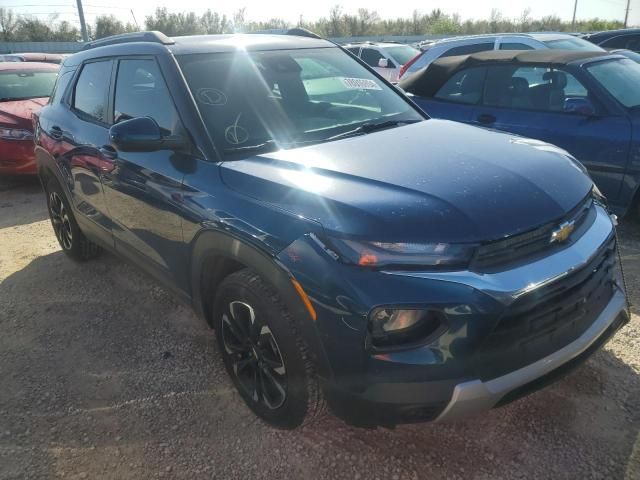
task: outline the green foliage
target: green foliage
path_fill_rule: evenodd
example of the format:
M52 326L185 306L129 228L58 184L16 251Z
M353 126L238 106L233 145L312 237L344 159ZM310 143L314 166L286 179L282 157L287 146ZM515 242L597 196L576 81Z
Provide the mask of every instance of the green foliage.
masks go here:
M553 15L535 19L531 18L529 9L525 10L518 19L506 19L497 9L493 9L488 20L462 20L458 14L449 15L437 8L428 13L422 13L416 10L407 18L381 19L376 11L365 8L359 8L355 14L345 13L340 5L335 5L329 11L328 16L309 22L300 21L299 25L327 37L372 36L392 35L465 34L542 31L595 31L622 28L622 23L618 21L609 21L596 18L577 22L575 26ZM230 17L208 10L199 15L194 12L170 12L164 6L145 18L144 28L148 30L158 30L170 36L246 32L274 29L284 29L295 26L284 20L277 18L257 22L248 20L246 9L239 9ZM25 15L18 15L8 8L0 8L0 41L80 41L79 28L66 21L59 21L55 15L45 21ZM125 23L112 15L104 15L96 18L93 24L88 26L91 38L101 38L116 34L134 31L138 28L130 23Z

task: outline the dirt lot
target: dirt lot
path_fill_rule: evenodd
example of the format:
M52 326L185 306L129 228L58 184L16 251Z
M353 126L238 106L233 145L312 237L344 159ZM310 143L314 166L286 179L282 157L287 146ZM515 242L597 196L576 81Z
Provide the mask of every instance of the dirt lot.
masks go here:
M294 432L276 432L255 419L233 390L219 360L212 332L191 313L145 276L109 254L83 266L69 261L58 247L47 218L44 198L37 183L0 180L0 479L11 478L296 478L405 479L472 478L597 478L640 479L640 320L637 308L632 322L599 353L565 380L509 406L458 424L426 424L374 430L350 428L331 416L313 426ZM640 225L630 224L621 227L621 240L632 300L640 306Z

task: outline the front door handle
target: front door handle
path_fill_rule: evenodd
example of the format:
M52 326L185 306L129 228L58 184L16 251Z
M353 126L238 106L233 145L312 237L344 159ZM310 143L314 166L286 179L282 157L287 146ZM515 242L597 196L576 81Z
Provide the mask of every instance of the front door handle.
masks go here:
M112 146L108 145L105 145L101 147L100 146L99 150L102 155L106 158L111 159L116 159L118 155L117 152Z
M496 122L496 117L490 114L481 114L477 117L477 121L482 124L491 124Z

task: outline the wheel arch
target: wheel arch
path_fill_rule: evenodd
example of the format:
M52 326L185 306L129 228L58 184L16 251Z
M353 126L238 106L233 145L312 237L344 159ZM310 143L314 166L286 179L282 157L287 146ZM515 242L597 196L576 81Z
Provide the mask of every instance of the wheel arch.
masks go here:
M288 270L273 257L253 246L229 234L213 230L207 230L200 233L193 242L190 273L192 304L197 314L207 321L208 325L213 326L212 311L213 294L222 281L229 275L244 268L251 268L275 289L289 310L300 329L300 333L307 344L312 355L317 372L320 377L327 379L332 375L325 351L314 323L292 282L293 277Z

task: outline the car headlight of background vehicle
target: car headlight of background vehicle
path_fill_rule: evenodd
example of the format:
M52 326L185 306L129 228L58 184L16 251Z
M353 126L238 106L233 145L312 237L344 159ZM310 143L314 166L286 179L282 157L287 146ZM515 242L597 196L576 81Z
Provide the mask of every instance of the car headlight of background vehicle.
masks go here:
M364 267L414 267L460 268L469 264L477 245L463 244L433 243L413 243L366 241L358 241L347 239L331 239L330 242L342 259Z
M0 127L0 139L11 140L26 140L30 139L34 136L31 131L23 129L16 129Z

